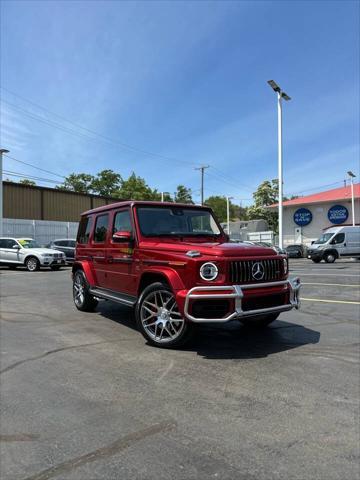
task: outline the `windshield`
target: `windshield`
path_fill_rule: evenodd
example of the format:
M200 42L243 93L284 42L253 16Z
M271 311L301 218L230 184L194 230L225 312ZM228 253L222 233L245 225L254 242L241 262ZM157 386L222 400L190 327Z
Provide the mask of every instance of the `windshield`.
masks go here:
M212 236L221 234L220 230L215 220L210 212L206 210L176 207L146 207L137 207L138 220L141 232L144 236Z
M319 239L314 242L316 244L323 244L327 243L327 241L335 234L331 233L324 233Z
M19 239L18 242L24 248L40 248L40 246L35 240L29 239Z

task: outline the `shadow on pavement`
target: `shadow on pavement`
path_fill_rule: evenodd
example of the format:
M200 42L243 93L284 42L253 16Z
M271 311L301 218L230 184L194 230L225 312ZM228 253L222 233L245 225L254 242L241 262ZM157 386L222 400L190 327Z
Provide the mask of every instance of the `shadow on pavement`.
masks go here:
M267 357L269 355L297 348L309 344L317 344L320 339L320 332L310 329L299 324L278 320L265 329L251 330L244 327L237 321L224 324L202 325L196 325L196 337L187 345L180 350L196 352L205 358L212 359L246 359ZM104 301L97 309L100 315L136 331L133 311Z

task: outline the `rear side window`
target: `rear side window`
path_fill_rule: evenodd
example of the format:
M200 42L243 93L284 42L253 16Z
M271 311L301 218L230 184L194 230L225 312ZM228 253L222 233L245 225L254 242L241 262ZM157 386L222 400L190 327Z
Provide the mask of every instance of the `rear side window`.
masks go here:
M92 226L92 217L83 217L80 222L79 229L78 228L77 242L81 244L85 244L88 243L91 230Z
M93 241L97 243L100 243L105 241L108 227L108 220L109 216L107 213L106 215L102 215L97 217L96 222Z

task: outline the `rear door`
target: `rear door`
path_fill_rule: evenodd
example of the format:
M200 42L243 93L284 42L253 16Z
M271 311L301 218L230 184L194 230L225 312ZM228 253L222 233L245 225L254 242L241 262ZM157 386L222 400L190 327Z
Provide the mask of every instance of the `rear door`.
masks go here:
M90 237L90 243L89 254L91 258L96 278L97 286L102 287L106 287L106 277L107 273L106 256L106 243L108 238L109 220L109 213L100 213L95 218L95 223L93 233Z
M119 243L113 241L112 236L114 233L122 231L131 232L134 238L134 227L132 221L131 213L129 208L114 210L111 220L111 232L109 236L106 255L107 255L107 265L106 267L107 273L105 282L108 289L121 293L132 295L136 295L136 277L134 273L134 240L130 242Z
M355 231L346 231L345 236L345 254L350 256L352 255L356 256L360 256L360 228L358 231L354 230Z

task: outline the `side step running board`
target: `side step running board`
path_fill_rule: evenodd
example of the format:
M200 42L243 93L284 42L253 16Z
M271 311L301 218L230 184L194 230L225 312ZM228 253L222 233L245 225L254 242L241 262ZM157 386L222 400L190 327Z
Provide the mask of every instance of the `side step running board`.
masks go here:
M136 304L137 298L130 295L120 293L110 290L98 287L89 288L89 292L96 297L109 300L125 305L133 307Z

